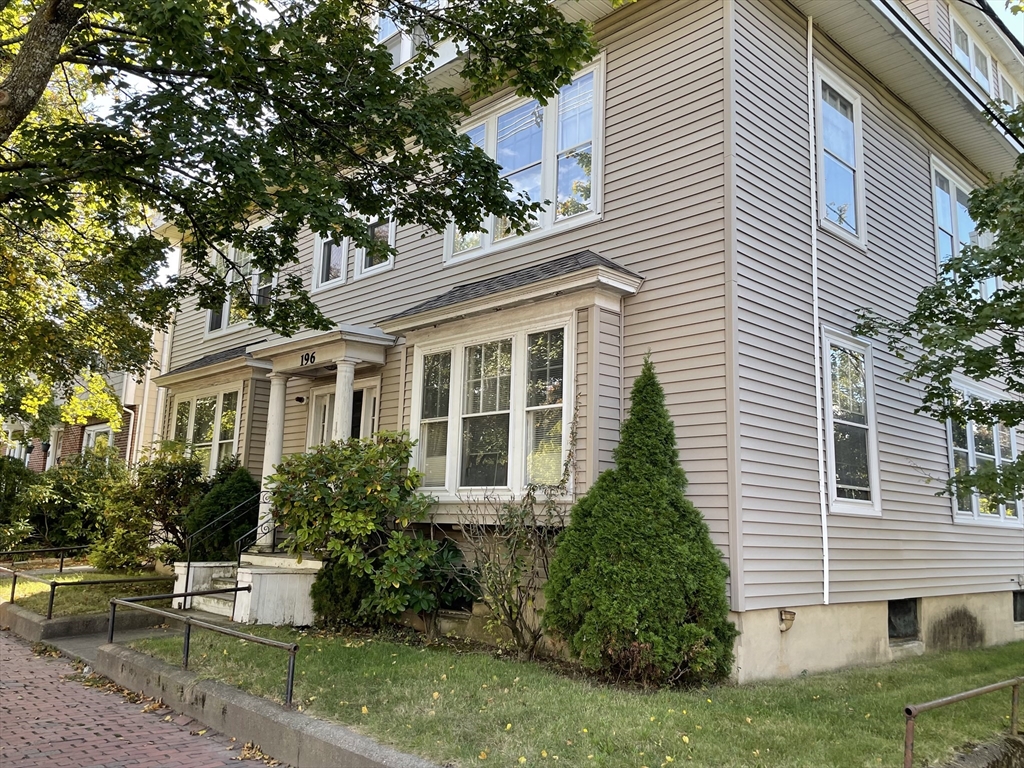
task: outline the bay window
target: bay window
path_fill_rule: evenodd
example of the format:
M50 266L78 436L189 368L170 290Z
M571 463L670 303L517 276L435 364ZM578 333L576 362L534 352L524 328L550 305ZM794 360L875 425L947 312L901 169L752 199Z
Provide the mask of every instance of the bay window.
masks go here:
M597 162L599 138L598 102L601 90L599 69L595 66L580 72L544 106L534 99L506 104L486 115L469 119L464 132L475 146L480 147L500 165L502 178L510 182L515 196L525 195L533 202L550 202L534 219L531 229L538 231L562 225L570 220L581 223L592 219L598 211L599 166ZM483 219L483 231L463 232L453 225L449 229L445 244L445 258L449 260L473 257L516 237L505 218L491 216Z
M185 399L177 398L175 406L173 439L185 445L192 456L199 458L206 470L212 474L223 461L237 453L239 391L204 394Z
M565 451L566 387L568 362L565 349L566 326L506 333L484 341L475 340L417 351L413 429L417 442L417 466L423 474L423 487L456 494L461 489L509 489L516 491L529 484L554 485L560 481Z

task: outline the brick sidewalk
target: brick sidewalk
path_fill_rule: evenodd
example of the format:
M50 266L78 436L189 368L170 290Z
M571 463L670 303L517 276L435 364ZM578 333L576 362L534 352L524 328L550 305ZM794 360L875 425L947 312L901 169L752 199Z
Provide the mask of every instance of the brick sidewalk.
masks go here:
M146 702L132 704L119 694L61 678L77 673L67 659L34 656L29 645L6 632L0 632L0 765L6 768L212 768L258 766L259 762L238 762L241 746L211 731L202 736L189 733L205 727L184 716L178 716L165 708L143 713Z

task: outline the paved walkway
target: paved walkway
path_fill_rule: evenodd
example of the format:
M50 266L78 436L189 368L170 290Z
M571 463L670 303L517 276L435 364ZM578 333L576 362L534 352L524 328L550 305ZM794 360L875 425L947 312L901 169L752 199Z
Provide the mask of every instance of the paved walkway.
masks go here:
M7 632L0 632L0 764L5 768L236 768L260 763L238 763L242 746L211 730L202 735L191 734L205 726L146 701L132 704L119 694L63 678L77 673L67 659L34 656L28 644Z

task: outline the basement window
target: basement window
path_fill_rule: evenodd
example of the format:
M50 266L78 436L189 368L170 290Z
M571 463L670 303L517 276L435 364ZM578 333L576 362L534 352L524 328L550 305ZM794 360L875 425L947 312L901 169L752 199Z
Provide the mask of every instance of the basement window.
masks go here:
M918 600L914 599L888 600L888 636L890 643L907 641L919 639L920 633L918 615Z
M1024 622L1024 590L1023 590L1013 592L1013 618L1014 622Z

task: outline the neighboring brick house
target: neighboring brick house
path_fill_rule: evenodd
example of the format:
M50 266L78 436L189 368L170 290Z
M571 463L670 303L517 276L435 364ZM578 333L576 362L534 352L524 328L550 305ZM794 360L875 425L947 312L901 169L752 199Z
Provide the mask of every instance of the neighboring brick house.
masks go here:
M577 406L575 492L584 491L611 462L632 381L649 352L664 387L692 497L730 568L729 597L738 627L737 679L747 680L884 660L941 646L942 624L954 609L965 609L990 645L1024 637L1024 616L1014 616L1014 593L1024 590L1024 526L1020 504L992 505L978 495L956 501L934 494L954 462L1000 461L1017 456L1017 432L974 423L958 431L914 412L922 388L900 378L908 367L876 342L851 335L859 307L905 314L919 290L936 279L939 263L974 236L964 200L973 186L1010 171L1022 147L985 109L994 98L1018 103L1024 90L1022 49L981 9L943 0L645 0L615 8L600 0L565 5L592 20L603 53L545 106L504 93L477 104L463 125L477 143L504 162L516 186L553 202L529 234L509 237L493 219L481 235L370 223L398 249L387 262L308 232L298 242L310 291L336 329L281 338L249 325L228 303L218 311L199 310L192 299L178 312L170 353L164 433L198 446L211 465L231 453L264 477L281 457L330 440L383 428L411 432L438 523L453 523L460 497L489 489L516 494L565 456L574 402ZM386 41L400 59L410 37L397 28ZM964 381L965 389L982 395L991 388ZM458 87L440 66L440 82Z

